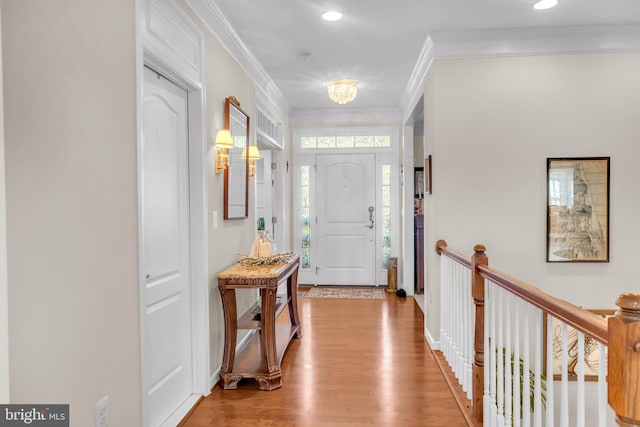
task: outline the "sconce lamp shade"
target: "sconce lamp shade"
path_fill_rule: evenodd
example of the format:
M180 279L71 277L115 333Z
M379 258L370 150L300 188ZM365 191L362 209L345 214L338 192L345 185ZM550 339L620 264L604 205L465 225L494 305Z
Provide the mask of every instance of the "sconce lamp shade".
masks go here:
M227 149L234 147L233 139L228 129L220 129L217 134L215 139L216 153L216 173L220 173L226 169L228 165L228 157Z
M215 143L216 147L221 148L230 148L234 146L234 144L229 130L227 129L220 129L217 134L216 137Z
M253 145L248 146L249 150L249 159L251 160L260 159L261 157L258 150L257 146ZM245 159L247 158L247 148L246 148L245 148L242 153L242 158Z
M250 145L248 148L249 170L249 177L255 176L256 170L255 160L261 158L260 154L256 145ZM247 160L247 148L245 148L242 153L242 158Z

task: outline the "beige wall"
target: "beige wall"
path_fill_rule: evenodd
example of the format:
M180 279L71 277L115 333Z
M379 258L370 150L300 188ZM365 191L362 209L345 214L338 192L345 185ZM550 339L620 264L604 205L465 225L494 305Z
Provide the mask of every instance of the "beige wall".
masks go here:
M9 402L9 350L8 345L9 341L8 332L8 301L6 253L6 202L5 179L4 142L4 126L2 72L1 31L1 24L0 26L0 402ZM1 21L1 6L0 8L0 23Z
M99 1L67 0L64 5L46 0L2 0L7 205L11 400L15 403L70 403L72 427L95 425L95 403L109 394L111 426L139 425L141 417L138 288L138 261L134 2L126 0Z
M210 369L213 374L221 367L224 342L224 323L221 299L217 285L217 274L239 261L241 254L248 254L256 236L255 181L252 177L249 181L249 219L223 220L224 204L224 174L215 174L215 136L218 130L224 126L224 108L225 98L235 96L239 101L244 112L248 114L251 121L254 117L256 90L255 83L216 38L182 1L181 6L205 34L204 46L205 64L205 105L206 135L208 152L207 189L209 227L208 242L209 248L210 320ZM259 297L256 290L237 291L238 312L243 314ZM218 211L219 227L215 230L212 225L213 211ZM255 144L255 126L250 120L251 144ZM286 129L288 125L287 117L280 117Z
M209 240L209 271L211 287L210 304L211 368L213 373L221 366L224 341L224 322L220 296L217 286L217 274L235 263L239 258L239 254L248 254L256 234L255 205L255 183L253 179L249 180L250 195L249 218L240 220L223 220L223 209L224 179L223 174L215 174L215 157L214 140L217 130L224 126L224 102L226 97L234 96L241 102L241 107L250 117L254 117L255 91L253 82L236 62L212 35L207 34L205 38L206 106L206 125L209 151L207 184L208 210L209 219L213 217L213 211L218 211L220 220L217 230L210 227ZM256 291L238 291L238 313L244 312L256 299ZM255 143L255 129L251 129L251 137Z
M620 292L636 289L634 269L640 225L636 216L640 208L637 186L640 176L637 160L640 156L638 112L640 108L640 54L595 54L453 60L436 60L429 72L425 88L425 130L427 137L426 151L433 154L433 195L426 205L428 218L427 241L428 298L432 301L427 311L428 329L437 338L439 315L437 277L437 257L431 249L438 239L446 239L452 247L470 254L475 243L485 243L492 265L564 299L589 308L610 308ZM546 205L546 157L611 156L610 263L545 263Z

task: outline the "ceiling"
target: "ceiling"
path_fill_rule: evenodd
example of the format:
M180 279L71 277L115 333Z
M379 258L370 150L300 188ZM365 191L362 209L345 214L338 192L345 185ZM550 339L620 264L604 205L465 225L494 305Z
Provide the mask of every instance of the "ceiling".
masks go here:
M437 47L437 35L468 37L501 29L503 36L511 31L536 30L538 34L568 27L602 26L640 25L640 0L560 0L557 7L543 11L533 10L534 0L385 0L213 0L248 49L259 62L287 100L292 111L306 110L369 109L399 108L401 99L429 35L433 38ZM328 98L324 85L331 79L355 79L359 84L358 97L346 105L336 104ZM342 20L335 22L322 21L321 14L329 10L339 10L344 16ZM310 54L308 62L299 60L300 54Z

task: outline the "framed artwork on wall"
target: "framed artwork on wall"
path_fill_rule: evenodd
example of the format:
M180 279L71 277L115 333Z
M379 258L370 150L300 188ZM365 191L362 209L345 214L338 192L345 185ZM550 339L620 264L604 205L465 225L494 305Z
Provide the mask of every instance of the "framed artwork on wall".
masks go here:
M609 262L609 191L610 157L591 157L589 158L547 158L547 262Z
M563 337L562 322L551 316L551 322L547 321L548 317L545 314L543 322L543 336L546 337L548 329L550 326L552 337L552 348L553 380L562 380L562 358L563 354L562 345ZM599 365L600 343L592 337L584 335L584 363L583 370L586 381L598 381ZM569 380L573 381L577 380L578 365L578 331L567 325L567 343L566 347L567 367L567 375ZM610 309L590 309L589 311L602 317L607 318L614 315L616 310ZM547 372L547 357L542 358L544 362L543 372ZM547 355L547 344L546 339L543 339L544 349L543 354Z

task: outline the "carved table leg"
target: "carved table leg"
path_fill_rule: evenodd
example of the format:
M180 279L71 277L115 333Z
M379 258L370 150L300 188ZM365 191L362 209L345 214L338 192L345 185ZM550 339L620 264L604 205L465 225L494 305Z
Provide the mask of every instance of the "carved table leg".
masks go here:
M228 374L232 373L235 359L235 355L237 336L237 312L235 290L233 289L220 290L222 301L225 329L225 334L223 356L222 364L220 370L221 374Z
M258 380L260 390L265 390L270 391L282 387L282 378L279 370L275 375L262 376L256 377L257 382Z
M298 267L293 272L287 279L287 294L289 301L289 310L290 320L293 327L297 327L297 330L295 336L298 339L302 337L302 331L301 324L299 319L297 298L298 284Z
M269 374L280 373L280 368L277 354L276 353L276 341L275 318L275 303L277 288L268 287L260 290L262 303L261 318L261 325L262 341L261 339L262 352L265 358L267 371Z
M225 374L221 374L222 387L224 390L237 389L239 381L242 379L242 375Z

